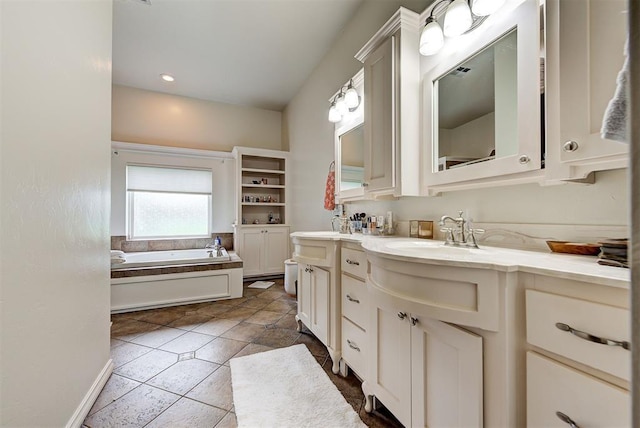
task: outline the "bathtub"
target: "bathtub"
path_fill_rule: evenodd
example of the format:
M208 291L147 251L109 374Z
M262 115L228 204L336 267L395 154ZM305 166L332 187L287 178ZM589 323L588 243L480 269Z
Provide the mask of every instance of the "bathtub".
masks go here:
M115 313L208 301L229 299L242 297L242 280L243 276L242 261L235 253L224 250L221 257L215 256L215 252L203 249L158 251L124 254L127 262L111 265L111 312Z
M230 257L226 249L222 249L222 256L216 256L216 251L205 249L188 249L186 250L156 251L144 252L127 253L125 257L126 261L124 263L114 264L110 267L113 271L138 267L171 266L185 264L203 264L230 261Z

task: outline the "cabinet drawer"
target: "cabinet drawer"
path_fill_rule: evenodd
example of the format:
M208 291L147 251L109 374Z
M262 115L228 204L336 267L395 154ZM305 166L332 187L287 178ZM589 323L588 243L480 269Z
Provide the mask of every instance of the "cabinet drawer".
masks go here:
M366 376L366 353L368 349L366 332L344 317L342 320L342 356L349 367L361 376Z
M621 346L613 346L589 341L557 327L556 323L562 323L577 331L584 332L597 337L621 342L630 340L629 321L629 314L628 310L592 302L530 290L526 290L527 341L531 344L611 374L625 380L630 380L630 366L631 352Z
M361 328L365 330L367 329L368 321L367 306L368 308L368 293L364 282L342 274L342 315L353 322Z
M630 414L630 396L628 392L617 387L532 352L527 352L527 426L531 428L536 427L553 428L551 427L566 428L570 425L569 421L562 421L555 412L560 412L569 417L579 427L631 427Z
M345 272L364 280L366 276L367 268L367 263L366 256L364 252L348 248L342 248L342 255L341 266L342 272Z

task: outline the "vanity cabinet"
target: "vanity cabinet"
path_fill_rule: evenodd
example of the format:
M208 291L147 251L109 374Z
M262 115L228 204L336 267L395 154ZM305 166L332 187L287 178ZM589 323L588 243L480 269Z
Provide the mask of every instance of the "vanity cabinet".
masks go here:
M371 392L406 426L483 426L483 349L481 337L463 329L416 313L408 312L406 303L373 290L371 294L371 349L376 350L371 356L370 384Z
M582 179L593 171L628 167L628 144L602 138L600 134L604 114L608 104L615 92L617 76L624 63L624 49L627 32L627 2L623 0L592 0L572 1L550 0L546 2L546 73L547 181Z
M536 276L530 289L526 290L527 338L530 348L527 354L527 426L532 427L565 427L571 425L571 421L578 426L596 426L619 427L630 426L630 400L629 385L631 372L631 353L628 347L630 336L627 290L543 276ZM602 343L606 338L610 342Z
M262 225L248 225L236 229L235 240L238 255L243 259L243 277L266 275L284 274L284 262L289 256L289 227L281 225L272 225L268 226Z
M296 319L298 326L298 331L302 331L303 324L325 345L332 361L332 371L335 375L340 372L341 348L341 292L339 275L340 242L339 237L333 235L329 238L321 236L310 237L303 232L297 232L290 235L294 247L293 258L298 264L298 286L297 295L298 305Z
M341 374L345 377L348 373L346 368L351 368L363 379L367 372L367 361L370 350L367 334L369 323L369 297L365 282L367 270L367 261L365 253L360 249L360 244L343 242L341 250L341 270L342 338L342 357Z
M364 182L365 192L368 197L390 196L418 196L419 156L419 70L418 55L419 15L407 9L401 7L355 56L364 66Z

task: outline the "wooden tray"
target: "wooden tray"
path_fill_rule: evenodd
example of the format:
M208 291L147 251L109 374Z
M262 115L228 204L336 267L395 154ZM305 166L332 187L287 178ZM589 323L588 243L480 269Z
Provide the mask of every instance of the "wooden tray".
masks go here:
M573 254L595 256L599 255L600 251L600 244L583 243L579 243L563 241L546 241L547 245L548 245L552 252Z

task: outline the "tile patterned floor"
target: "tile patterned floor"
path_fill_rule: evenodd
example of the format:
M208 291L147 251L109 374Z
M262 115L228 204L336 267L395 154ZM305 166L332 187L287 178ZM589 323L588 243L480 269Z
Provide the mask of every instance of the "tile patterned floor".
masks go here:
M295 324L296 300L285 293L282 279L276 279L276 284L267 290L245 288L251 282L245 283L244 298L195 304L112 315L111 352L115 367L113 373L84 422L84 426L91 428L116 427L197 427L224 428L237 426L233 404L229 360L234 357L252 354L295 344L305 344L346 399L369 427L402 427L385 409L368 414L364 410L364 397L358 380L352 373L346 378L331 373L331 362L325 347L306 329L301 333L297 333Z

